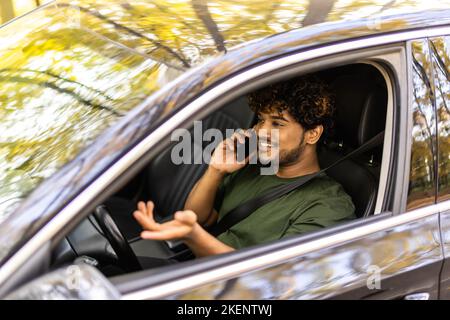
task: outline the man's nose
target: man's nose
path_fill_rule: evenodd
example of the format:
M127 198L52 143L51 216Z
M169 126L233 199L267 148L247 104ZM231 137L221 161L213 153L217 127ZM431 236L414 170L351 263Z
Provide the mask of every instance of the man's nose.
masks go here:
M265 121L264 123L260 124L259 123L256 127L257 130L261 130L263 129L269 132L270 132L271 128L269 121Z
M263 139L265 141L269 142L271 141L271 137L270 132L272 132L268 129L263 128L259 128L255 130L258 139Z

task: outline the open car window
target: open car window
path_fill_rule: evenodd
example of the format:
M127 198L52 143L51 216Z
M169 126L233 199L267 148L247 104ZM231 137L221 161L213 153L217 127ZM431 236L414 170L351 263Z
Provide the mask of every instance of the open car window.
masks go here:
M187 136L180 140L180 134L172 135L172 143L154 157L118 191L104 202L112 218L138 261L139 268L154 269L156 274L161 267L196 259L180 245L180 241L166 241L144 240L139 237L142 229L132 216L137 207L137 202L152 200L155 204L154 218L161 223L171 220L175 211L183 209L187 197L194 185L204 173L207 167L202 156L219 142L208 135L203 135L211 129L218 130L222 138L230 135L232 131L242 128L250 128L257 122L257 116L249 107L247 97L244 95L228 103L200 120L192 121L182 133ZM318 151L319 161L322 168L329 166L343 156L367 142L372 137L385 130L388 110L388 84L382 73L373 65L362 63L356 63L319 71L315 74L328 83L331 89L336 95L336 127L331 135L321 142ZM376 201L383 202L383 196L378 194L379 187L383 161L383 144L353 159L348 160L326 173L338 182L352 199L357 219L367 218L377 213ZM125 267L111 245L95 216L90 216L71 232L53 252L53 269L73 260L78 256L90 256L99 262L98 268L108 277L112 277L133 272ZM189 147L181 153L178 144L182 139ZM174 162L174 152L183 157ZM257 244L264 245L275 239ZM371 81L362 81L370 77Z

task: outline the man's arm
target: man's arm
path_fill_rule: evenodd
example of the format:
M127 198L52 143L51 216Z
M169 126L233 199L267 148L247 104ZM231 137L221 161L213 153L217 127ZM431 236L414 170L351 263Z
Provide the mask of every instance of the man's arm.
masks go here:
M188 197L184 206L184 210L191 210L197 214L198 221L200 225L212 225L216 220L218 215L213 207L218 188L224 177L228 173L234 172L245 166L248 161L248 158L243 161L237 161L235 154L234 141L237 140L241 143L244 143L245 136L251 134L247 132L233 134L230 138L226 139L219 144L214 151L209 165L207 170L200 180L195 184Z
M230 252L235 250L235 249L225 244L213 236L204 229L197 223L195 223L190 234L184 239L184 243L189 247L196 257L200 257Z
M218 188L224 177L225 173L218 170L210 165L203 176L201 178L194 186L187 199L184 206L184 210L193 210L197 215L199 225L209 225L215 222L214 219L218 217L213 207Z
M232 137L221 142L216 148L207 171L191 191L185 204L185 210L175 212L174 219L164 223L158 223L154 220L153 215L154 204L150 200L146 205L143 201L138 203L138 209L134 213L134 217L145 230L140 234L143 239L162 240L167 240L180 239L188 245L196 256L198 257L229 252L235 249L223 243L207 232L197 221L209 224L214 222L217 217L217 213L213 208L214 202L218 187L225 174L236 171L245 166L248 162L248 157L243 161L237 161L234 149L234 139L244 144L244 136L249 134L247 131L242 134L235 133Z

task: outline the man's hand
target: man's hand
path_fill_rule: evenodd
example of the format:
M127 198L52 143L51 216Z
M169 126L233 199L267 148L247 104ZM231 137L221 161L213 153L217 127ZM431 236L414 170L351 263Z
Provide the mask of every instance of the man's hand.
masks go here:
M216 170L221 173L231 173L240 169L244 167L249 161L249 157L248 157L242 161L238 161L236 155L237 150L235 150L235 142L244 143L245 141L245 136L250 137L251 133L247 130L242 130L239 132L235 132L230 138L226 139L219 143L215 149L210 162L210 166Z
M192 210L177 211L174 215L174 219L170 221L161 224L156 222L153 217L154 202L148 201L146 205L143 201L138 202L138 210L134 212L134 217L145 230L140 234L143 239L161 240L184 239L189 239L197 223L197 216Z
M181 239L192 251L198 257L227 253L235 249L223 243L214 237L201 227L197 222L197 216L192 210L177 211L174 216L173 220L161 224L156 222L153 217L154 204L149 200L146 205L143 201L138 203L138 210L134 212L134 216L144 229L140 236L144 239L159 240L166 240Z

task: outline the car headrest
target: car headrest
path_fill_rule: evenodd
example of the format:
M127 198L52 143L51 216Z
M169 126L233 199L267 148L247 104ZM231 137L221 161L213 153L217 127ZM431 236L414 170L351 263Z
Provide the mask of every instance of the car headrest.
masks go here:
M385 124L387 100L386 88L381 85L379 81L369 78L363 74L352 74L337 77L331 84L331 89L334 91L336 100L336 115L335 119L336 137L333 139L346 145L347 147L356 148L366 142L384 129Z

